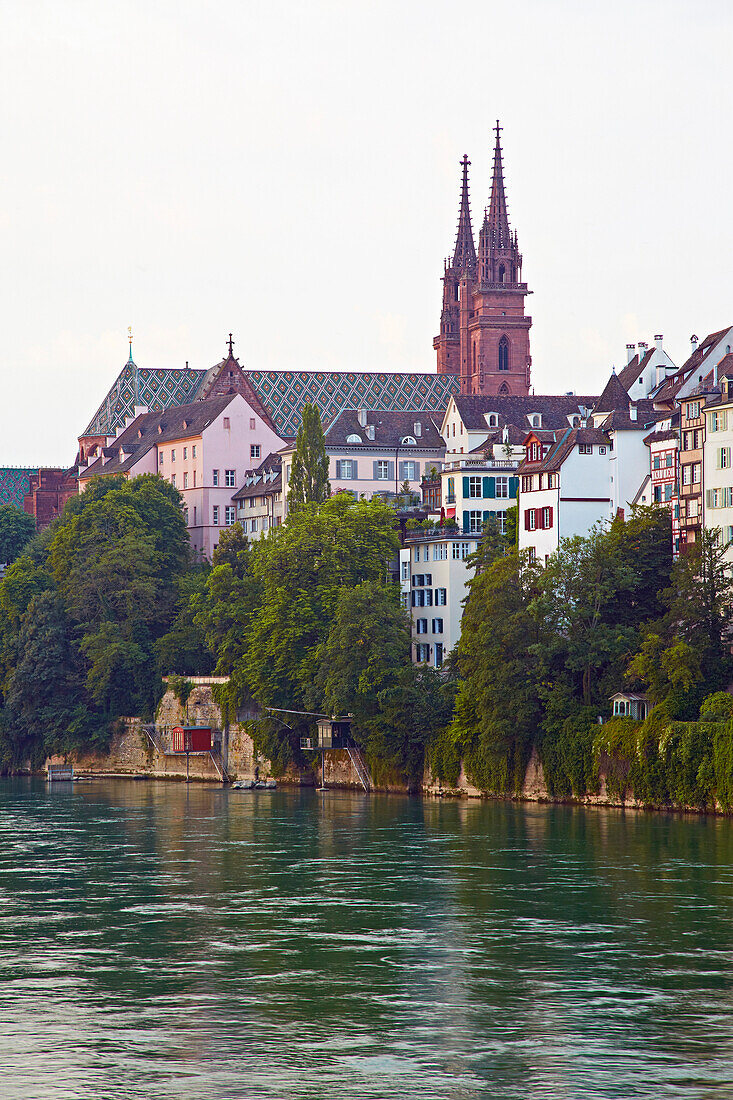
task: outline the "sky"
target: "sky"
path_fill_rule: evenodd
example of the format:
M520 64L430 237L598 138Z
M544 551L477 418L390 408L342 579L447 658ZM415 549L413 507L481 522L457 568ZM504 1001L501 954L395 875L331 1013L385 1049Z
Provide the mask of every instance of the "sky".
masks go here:
M599 392L613 367L624 365L625 345L663 333L665 348L678 364L689 355L690 338L733 324L731 162L733 7L725 0L613 0L527 0L444 3L433 0L235 0L116 0L116 4L61 0L0 0L0 235L0 465L70 464L80 435L128 356L128 325L138 366L207 368L223 356L229 331L244 368L434 371L443 261L455 242L462 154L471 158L471 204L476 233L489 196L494 120L501 118L509 215L524 255L535 392Z

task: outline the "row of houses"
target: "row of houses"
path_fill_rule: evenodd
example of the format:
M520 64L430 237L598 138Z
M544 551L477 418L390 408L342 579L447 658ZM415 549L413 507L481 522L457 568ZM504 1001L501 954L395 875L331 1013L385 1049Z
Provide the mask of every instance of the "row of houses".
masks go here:
M325 427L325 438L332 492L348 492L359 498L380 497L402 509L402 549L393 569L412 619L413 659L440 667L457 641L470 568L466 561L478 547L487 519L505 531L510 508L518 507L519 546L544 562L564 538L586 534L594 523L625 514L634 503L654 504L671 509L676 552L695 539L702 525L720 527L733 538L733 367L733 329L725 329L699 342L694 336L688 361L678 369L664 349L661 335L649 345L628 346L625 369L611 375L601 394L449 396L446 409L378 410L364 407L342 408ZM223 528L240 521L249 538L259 538L284 521L295 442L282 436L262 405L241 386L156 412L138 406L118 427L116 435L93 441L80 454L78 481L80 491L95 475L159 473L181 492L192 545L202 558L211 558ZM404 505L419 503L420 524L405 522Z

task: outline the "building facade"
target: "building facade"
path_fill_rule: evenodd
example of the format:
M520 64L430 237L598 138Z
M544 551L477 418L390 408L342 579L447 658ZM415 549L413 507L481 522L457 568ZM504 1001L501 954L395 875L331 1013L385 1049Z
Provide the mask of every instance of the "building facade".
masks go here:
M405 546L400 552L400 578L403 607L408 610L411 618L412 657L413 663L426 663L439 669L459 640L463 605L467 592L467 584L472 573L467 560L477 549L481 536L464 537L459 532L437 527L430 531L409 531Z

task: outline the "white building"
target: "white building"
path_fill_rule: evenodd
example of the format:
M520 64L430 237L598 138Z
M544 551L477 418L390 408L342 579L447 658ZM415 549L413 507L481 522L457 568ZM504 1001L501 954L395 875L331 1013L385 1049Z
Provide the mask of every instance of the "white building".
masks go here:
M463 603L467 594L467 582L472 574L466 559L477 549L480 537L467 538L445 528L435 528L432 532L422 531L409 533L406 547L400 551L400 575L403 606L409 611L412 625L412 658L414 663L427 663L438 669L459 640Z
M703 446L703 480L704 490L703 525L709 529L720 529L723 541L727 544L733 543L733 361L730 368L725 368L720 381L721 394L711 394L704 407L705 425L705 438ZM727 558L733 563L733 546L728 546Z
M279 526L283 522L284 506L282 487L282 469L281 454L269 454L257 467L245 472L242 485L232 498L236 506L237 521L241 523L245 534L251 539L261 537L274 527Z
M445 442L447 462L462 455L474 453L485 444L488 437L492 440L505 428L513 428L519 442L530 430L557 431L582 425L590 414L599 397L568 394L563 395L495 396L451 396L439 430ZM495 442L504 442L499 434Z
M627 344L627 364L619 373L618 378L631 399L635 401L648 397L674 375L677 369L675 364L663 349L663 335L655 335L653 344L650 348L644 341L637 345Z

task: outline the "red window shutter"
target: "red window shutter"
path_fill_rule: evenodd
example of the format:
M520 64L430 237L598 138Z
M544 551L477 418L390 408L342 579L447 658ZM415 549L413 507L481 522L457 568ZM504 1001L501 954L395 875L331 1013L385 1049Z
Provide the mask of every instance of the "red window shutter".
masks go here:
M550 506L549 511L549 520L548 527L552 529L553 523L553 508L554 507Z
M530 530L530 510L526 509L524 513L524 524L525 530Z
M543 511L541 508L536 510L536 528L541 530L543 527Z

